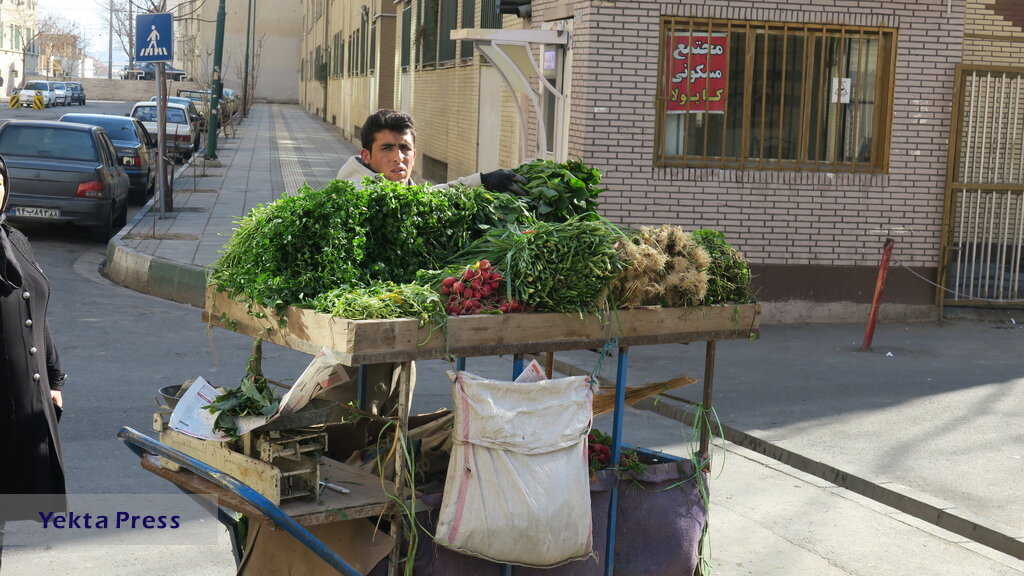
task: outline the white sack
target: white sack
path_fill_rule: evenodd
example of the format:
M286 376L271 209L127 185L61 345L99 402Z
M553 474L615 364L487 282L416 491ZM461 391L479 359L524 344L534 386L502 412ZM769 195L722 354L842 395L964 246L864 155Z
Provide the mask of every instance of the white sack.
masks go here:
M541 567L554 566L593 554L589 480L585 441L592 419L592 394L589 377L584 376L525 383L487 380L465 372L448 373L453 380L454 423L453 446L435 540L453 550L498 562Z

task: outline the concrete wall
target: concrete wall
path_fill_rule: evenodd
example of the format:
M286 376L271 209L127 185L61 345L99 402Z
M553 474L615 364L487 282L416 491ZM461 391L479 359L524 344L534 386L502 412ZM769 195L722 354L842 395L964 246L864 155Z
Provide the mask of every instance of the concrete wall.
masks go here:
M155 81L128 80L99 78L67 78L66 81L80 82L85 90L87 101L96 100L106 100L134 102L148 100L156 94L156 85ZM199 84L192 82L173 82L169 83L168 95L176 95L177 90L192 89L200 89ZM48 80L43 77L30 77L30 80Z
M297 2L276 2L256 1L255 6L255 25L252 32L257 50L250 50L250 60L256 69L250 81L255 80L254 95L257 100L279 102L299 102L299 78L300 46L302 37L301 20L302 9ZM186 14L198 14L199 18L183 19L181 28L176 32L182 68L203 83L209 84L211 78L218 3L202 0L179 0L175 13ZM222 57L222 81L225 87L235 89L240 97L243 83L248 0L227 0L224 7L226 11L224 45Z

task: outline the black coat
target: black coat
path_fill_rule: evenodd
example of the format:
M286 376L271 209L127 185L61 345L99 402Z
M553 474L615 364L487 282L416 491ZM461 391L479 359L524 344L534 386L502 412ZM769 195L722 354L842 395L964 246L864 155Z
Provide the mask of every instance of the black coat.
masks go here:
M16 262L21 277L17 287L6 295L0 289L0 494L65 494L65 479L56 411L50 396L50 388L60 389L64 374L45 319L50 291L50 283L36 262L25 235L0 222L0 232L8 239L0 256ZM15 513L11 505L0 506L0 520L22 518L23 514ZM56 503L52 509L60 509L65 505L64 496L49 501Z

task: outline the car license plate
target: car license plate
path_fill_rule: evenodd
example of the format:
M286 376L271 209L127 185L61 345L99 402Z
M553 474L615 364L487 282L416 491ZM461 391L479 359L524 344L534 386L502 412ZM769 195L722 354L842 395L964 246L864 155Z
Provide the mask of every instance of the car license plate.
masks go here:
M123 165L128 166L134 166L135 164L135 159L131 157L123 157L122 160Z
M24 207L11 207L10 210L11 215L20 217L33 218L60 218L60 209L56 208Z

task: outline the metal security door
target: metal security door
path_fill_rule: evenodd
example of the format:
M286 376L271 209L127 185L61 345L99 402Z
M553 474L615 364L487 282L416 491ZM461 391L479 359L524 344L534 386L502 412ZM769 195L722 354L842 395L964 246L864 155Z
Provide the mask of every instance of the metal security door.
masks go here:
M943 226L942 265L941 281L944 289L939 291L939 305L1024 306L1024 280L1021 273L1024 254L1024 68L957 66L953 108L951 147L948 164Z

